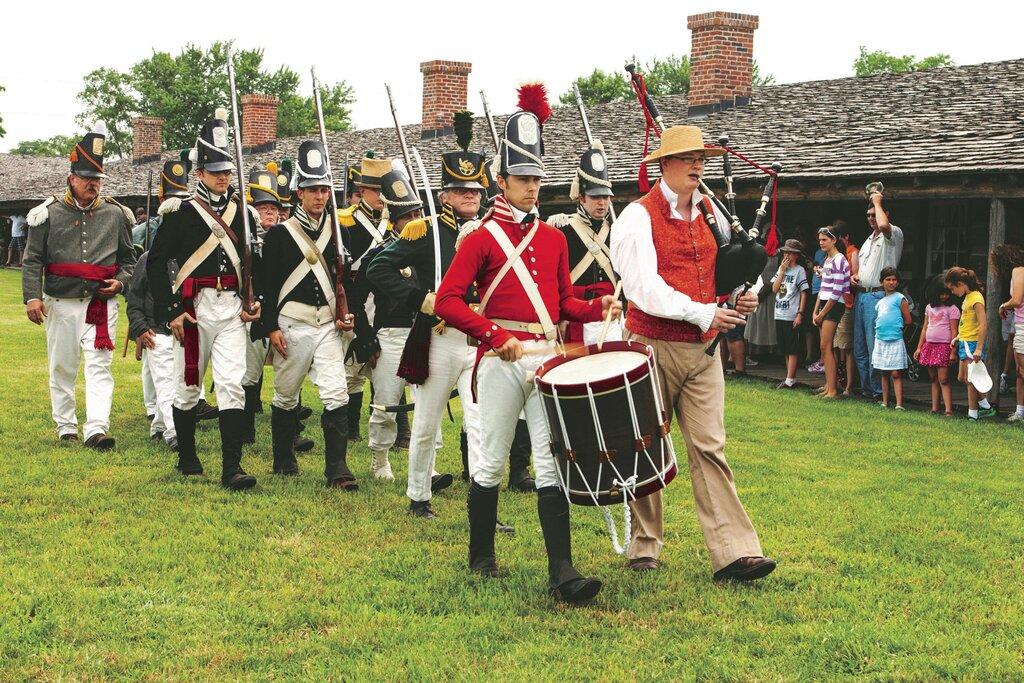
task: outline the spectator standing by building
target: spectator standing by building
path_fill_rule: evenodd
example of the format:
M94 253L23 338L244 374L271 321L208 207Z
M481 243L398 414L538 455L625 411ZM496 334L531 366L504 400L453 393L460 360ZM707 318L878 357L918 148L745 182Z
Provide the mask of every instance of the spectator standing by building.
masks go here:
M1000 282L1009 279L1009 299L1000 305L999 314L1005 319L1014 318L1013 350L1016 363L1016 410L1007 420L1011 422L1024 423L1024 248L1018 245L1009 245L1003 244L996 247L990 254L990 264Z
M25 216L17 215L11 216L11 237L8 250L8 255L6 266L11 267L19 268L23 266L27 229L27 221Z
M801 328L804 308L808 295L809 286L806 271L798 262L804 246L797 239L789 239L780 250L782 261L775 275L771 281L771 291L775 294L774 316L779 353L784 357L786 365L786 379L778 385L779 389L794 387L801 339Z
M843 396L850 396L856 373L856 364L853 357L853 345L854 309L855 297L852 291L844 298L845 310L837 328L834 343L837 355L840 382L843 386ZM839 238L851 269L851 280L857 276L859 271L859 248L853 243L847 223L841 219L836 219L833 224L833 231Z
M968 380L968 368L970 363L981 362L985 359L984 347L987 324L984 298L980 291L978 280L974 271L960 267L952 267L945 273L944 282L953 294L962 299L961 310L957 336L951 341L951 348L956 348L960 362L958 379L967 385L969 419L976 420L995 416L995 411L987 401Z
M821 270L821 286L815 306L813 323L820 328L820 346L825 375L825 385L820 393L823 398L834 399L838 394L838 379L836 358L833 346L835 331L845 308L844 297L850 290L850 268L845 256L838 248L838 240L830 227L824 227L818 230L818 240L820 248L826 252L826 259Z
M805 329L806 359L809 363L807 367L807 371L814 374L820 374L824 372L823 358L819 355L820 343L820 330L817 325L813 323L814 310L821 287L821 276L822 268L826 258L826 253L823 249L819 248L814 251L811 260L811 296L808 302L808 314L802 317L808 321ZM817 243L817 233L812 238L812 244ZM810 362L813 357L817 357L816 361Z
M872 366L882 374L881 382L882 394L881 406L888 407L890 392L890 380L894 397L896 410L904 410L902 372L908 367L908 357L903 335L905 326L911 322L910 310L907 298L899 292L900 278L897 270L892 267L885 267L880 274L884 295L876 304L875 342L872 357Z
M952 416L952 389L949 378L949 367L956 357L956 352L949 344L956 335L961 310L952 303L949 290L940 285L930 287L924 316L924 320L914 358L921 366L927 368L931 381L931 414L938 414L940 395L943 403L945 416Z
M881 396L880 379L873 371L871 362L874 340L876 305L883 295L880 279L881 270L886 267L898 267L901 258L904 238L902 230L891 222L889 213L883 208L883 197L881 191L875 190L870 194L866 217L872 231L860 249L858 274L852 281L856 298L854 306L854 354L861 382L862 392L866 397L877 398ZM881 187L873 183L871 187Z

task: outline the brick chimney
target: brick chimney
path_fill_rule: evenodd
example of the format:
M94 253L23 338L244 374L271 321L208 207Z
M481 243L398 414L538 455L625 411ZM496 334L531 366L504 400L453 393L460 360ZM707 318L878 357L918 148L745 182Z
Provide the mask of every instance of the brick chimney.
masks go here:
M688 16L687 24L692 33L691 56L691 75L688 116L693 117L749 104L752 89L753 69L753 35L759 24L758 16L716 11Z
M157 117L140 117L132 118L133 131L132 136L132 161L137 164L146 163L159 159L162 151L162 129L165 119Z
M472 63L444 60L435 60L421 63L420 68L423 75L421 133L422 140L452 133L452 116L454 112L466 109L468 98L468 77L472 68Z
M259 94L247 94L240 97L241 113L242 140L243 148L248 152L260 152L272 150L275 146L277 135L277 112L280 101L277 97Z

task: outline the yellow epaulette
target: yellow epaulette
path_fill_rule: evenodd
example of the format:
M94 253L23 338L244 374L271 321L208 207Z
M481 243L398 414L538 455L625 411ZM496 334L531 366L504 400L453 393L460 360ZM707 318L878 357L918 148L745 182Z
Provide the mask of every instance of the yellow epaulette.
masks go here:
M427 234L428 224L428 219L424 218L420 218L409 222L400 233L399 238L406 240L413 241L421 239Z
M117 201L113 197L107 196L103 196L102 199L106 202L114 205L120 208L126 217L130 224L135 224L135 217L132 211L127 207Z
M339 225L346 228L352 228L355 224L354 212L357 208L357 204L352 206L338 210L338 217Z

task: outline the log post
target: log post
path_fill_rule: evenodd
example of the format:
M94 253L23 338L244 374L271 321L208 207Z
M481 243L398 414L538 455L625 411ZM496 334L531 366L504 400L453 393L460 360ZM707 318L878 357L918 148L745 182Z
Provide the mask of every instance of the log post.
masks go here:
M1003 365L1004 354L1002 353L1001 322L998 312L1002 294L999 282L993 269L986 262L986 311L987 333L985 342L986 356L986 368L995 381L989 396L990 402L998 407L999 400L998 381ZM990 203L989 228L989 253L997 246L1005 242L1006 228L1005 204L1001 198L991 198Z

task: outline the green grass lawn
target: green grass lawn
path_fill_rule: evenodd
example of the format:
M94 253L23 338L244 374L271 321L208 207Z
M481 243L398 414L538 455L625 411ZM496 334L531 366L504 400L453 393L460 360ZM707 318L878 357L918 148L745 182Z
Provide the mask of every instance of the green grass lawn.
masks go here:
M1007 425L938 419L916 412L898 414L859 402L822 402L801 392L777 392L756 381L729 381L727 397L728 453L742 499L778 571L755 585L713 584L687 477L678 478L666 491L666 544L661 572L636 577L612 551L598 511L573 508L576 565L603 578L606 587L592 606L565 608L546 596L546 564L533 495L502 493L501 517L517 526L517 534L497 541L505 578L479 581L466 574L465 486L460 482L434 500L440 519L424 523L406 515L404 450L392 456L398 482L371 481L366 445L350 450L350 460L363 488L354 496L323 487L318 420L307 423L319 449L300 457L300 478L271 477L269 414L259 416L259 439L243 461L260 482L251 493L232 494L220 488L216 423L200 431L208 477L186 480L174 473L172 453L149 441L136 361L120 357L125 321L119 321L113 425L119 448L107 454L56 444L49 414L44 335L22 313L19 272L0 271L0 359L3 369L0 433L0 679L496 679L828 679L845 677L1017 679L1024 678L1022 432ZM449 423L438 469L459 470L458 434ZM319 412L312 390L306 400Z

